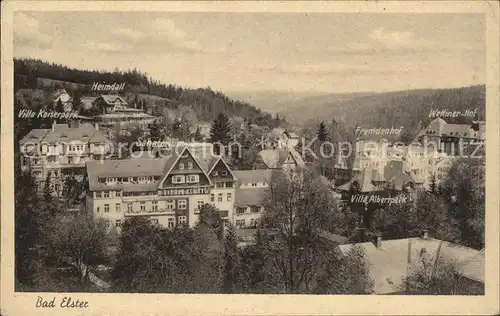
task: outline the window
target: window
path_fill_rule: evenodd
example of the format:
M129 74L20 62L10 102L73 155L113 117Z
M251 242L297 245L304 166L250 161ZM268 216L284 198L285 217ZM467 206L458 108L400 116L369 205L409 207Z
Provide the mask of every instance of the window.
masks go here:
M211 202L214 202L215 200L214 194L210 194L210 198Z
M73 157L68 157L68 163L71 164L72 164L74 160Z
M185 176L181 175L177 175L172 177L172 183L185 183Z
M121 212L121 204L120 203L116 203L116 212Z
M140 202L140 209L141 211L145 211L146 210L145 203L146 202Z
M121 220L116 220L116 227L121 227Z
M218 196L218 202L222 202L223 198L223 194L221 193L219 193Z
M254 213L259 213L260 209L258 206L251 206L251 212Z
M222 211L219 211L220 216L223 217L228 217L229 215L229 211L225 210L220 210Z
M224 183L222 182L216 182L215 185L216 188L223 188L224 187Z
M227 188L232 188L233 186L233 182L229 181L225 182L226 189Z
M244 207L238 207L237 210L237 214L244 214L246 210L246 208Z
M236 226L239 227L245 227L246 223L245 224L245 219L240 219L242 220L236 220Z
M182 210L187 208L187 200L183 199L182 200L178 200L178 209Z
M96 212L100 212L100 207L98 206L97 205Z
M189 183L198 183L199 181L199 175L187 175L186 178L186 182Z
M232 199L232 194L231 193L227 193L227 200L229 203Z
M154 225L158 225L159 222L158 219L151 219L151 223Z
M154 212L158 211L158 202L156 201L152 201L152 211Z
M252 218L250 221L250 226L252 227L256 226L256 220Z
M213 171L212 174L212 176L218 176L218 172L217 171Z
M132 203L128 203L127 206L127 211L129 212L133 212L133 204Z
M199 209L206 203L203 201L198 201L197 204L198 209Z
M228 172L227 171L223 171L221 172L222 176L227 176Z
M122 192L121 191L117 191L116 193L116 197L121 197L122 196Z
M109 204L105 204L104 207L104 212L107 212L105 213L109 212Z
M169 210L173 210L175 207L175 200L167 200L166 205L167 203L167 209Z
M167 227L170 228L174 228L175 224L175 222L174 218L170 217L169 219L168 217Z
M193 169L193 164L190 160L187 164L187 168L189 169Z
M185 166L183 162L180 162L179 165L179 170L184 170L185 168Z
M109 198L110 196L109 192L105 191L104 193L103 191L103 198Z
M187 216L179 216L178 219L179 224L184 225L187 223Z

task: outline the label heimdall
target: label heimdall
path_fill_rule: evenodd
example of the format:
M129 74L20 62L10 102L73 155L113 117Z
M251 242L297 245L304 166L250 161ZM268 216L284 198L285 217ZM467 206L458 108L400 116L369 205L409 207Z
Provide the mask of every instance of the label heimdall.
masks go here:
M120 84L116 83L111 84L107 84L104 82L100 83L98 82L94 82L92 85L91 90L94 91L119 91L123 90L125 86L125 82Z

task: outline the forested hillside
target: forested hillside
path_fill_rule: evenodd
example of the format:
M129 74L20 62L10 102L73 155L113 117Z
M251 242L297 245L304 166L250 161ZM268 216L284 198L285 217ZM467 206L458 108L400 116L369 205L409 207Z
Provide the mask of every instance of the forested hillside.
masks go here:
M364 128L392 127L397 128L403 127L403 131L411 135L415 133L435 118L429 115L431 110L447 110L451 111L478 110L478 115L471 117L458 116L454 118L448 117L443 118L449 123L469 123L474 120L485 120L485 85L459 88L431 90L432 89L391 92L366 95L353 94L351 98L344 97L332 101L332 97L325 98L325 102L319 103L320 97L316 97L315 103L305 99L301 102L296 102L288 108L287 112L283 114L289 123L299 123L305 127L316 125L318 121L331 121L334 117L335 120L353 128L357 126Z
M140 101L144 100L148 108L167 106L171 108L182 105L191 107L197 115L198 119L205 121L212 121L221 111L230 116L241 116L253 123L260 125L268 125L272 120L271 115L262 111L247 103L233 100L220 92L214 91L209 88L200 88L196 89L180 87L174 84L163 84L136 70L121 71L117 69L113 72L72 69L65 66L32 59L14 59L15 87L15 93L21 89L40 89L46 91L53 91L63 87L71 94L77 91L82 95L91 95L90 87L94 82L119 83L126 82L124 93L129 102L137 95Z

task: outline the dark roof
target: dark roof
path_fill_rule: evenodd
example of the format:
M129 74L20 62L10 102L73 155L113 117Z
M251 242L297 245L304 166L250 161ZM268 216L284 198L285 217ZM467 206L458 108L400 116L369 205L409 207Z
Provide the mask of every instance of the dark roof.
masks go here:
M118 177L141 176L163 176L164 167L167 163L166 159L139 159L115 160L108 160L87 162L87 171L89 182L89 186L90 190L107 190L131 188L141 191L142 187L147 188L156 188L157 182L150 185L138 184L137 185L129 183L111 186L98 182L98 177Z

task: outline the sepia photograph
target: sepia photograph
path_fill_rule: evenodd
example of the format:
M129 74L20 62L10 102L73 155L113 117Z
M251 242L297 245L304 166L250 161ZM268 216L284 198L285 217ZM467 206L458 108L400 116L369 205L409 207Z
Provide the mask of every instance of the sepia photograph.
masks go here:
M494 16L493 33L498 35L498 3L478 2L480 10L448 10L444 12L376 10L286 10L286 4L270 3L274 10L238 8L238 3L205 10L179 2L173 10L95 2L91 11L82 4L51 9L16 8L10 1L8 23L11 31L8 55L2 38L2 66L9 64L2 77L2 275L9 255L10 284L1 284L16 296L28 295L26 306L38 313L88 313L94 306L104 313L107 297L117 302L153 298L168 307L182 293L185 315L202 314L201 309L189 311L189 299L199 294L209 306L213 293L221 299L282 298L327 300L352 295L350 304L360 305L361 300L380 297L439 298L469 301L498 293L498 193L489 190L498 188L498 101L498 77L498 55L488 58L488 47L498 44L498 38L489 41L488 6ZM497 297L484 308L494 314L499 304ZM247 306L246 314L263 313L264 307L253 310ZM488 273L486 257L494 270Z

